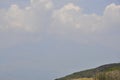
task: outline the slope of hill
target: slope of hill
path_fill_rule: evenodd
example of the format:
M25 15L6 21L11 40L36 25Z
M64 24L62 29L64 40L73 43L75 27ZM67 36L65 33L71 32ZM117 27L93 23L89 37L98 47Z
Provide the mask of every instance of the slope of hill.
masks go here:
M109 64L103 65L99 67L91 69L78 72L76 72L67 76L60 78L54 80L69 80L73 79L86 78L90 78L94 77L97 73L103 72L107 72L111 71L118 70L120 71L120 63L112 63L114 64Z

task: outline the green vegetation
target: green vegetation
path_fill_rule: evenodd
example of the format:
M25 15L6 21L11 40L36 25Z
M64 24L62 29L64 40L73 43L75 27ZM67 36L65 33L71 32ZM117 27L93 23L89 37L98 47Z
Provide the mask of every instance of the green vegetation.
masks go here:
M72 79L75 80L95 80L92 78L80 78L78 79Z
M120 72L120 63L116 63L112 64L109 64L105 65L95 68L83 71L77 72L67 76L60 78L54 80L81 80L85 79L88 80L92 80L94 77L94 80L109 80L113 79L112 80L120 80L120 79L120 78L116 77L118 78L118 79L114 79L108 76L110 76L119 75L120 76L119 72ZM110 78L112 79L109 79L106 78Z
M98 73L94 78L94 80L120 80L120 71L116 70L115 71L105 72Z

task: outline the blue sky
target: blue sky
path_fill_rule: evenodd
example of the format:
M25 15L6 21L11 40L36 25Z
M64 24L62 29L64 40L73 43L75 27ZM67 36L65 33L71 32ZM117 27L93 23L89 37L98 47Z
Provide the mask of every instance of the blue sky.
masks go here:
M89 0L91 1L85 0L63 0L65 1L59 0L1 0L0 3L0 79L3 80L52 80L59 77L67 75L74 72L96 67L104 64L120 62L120 21L120 0Z

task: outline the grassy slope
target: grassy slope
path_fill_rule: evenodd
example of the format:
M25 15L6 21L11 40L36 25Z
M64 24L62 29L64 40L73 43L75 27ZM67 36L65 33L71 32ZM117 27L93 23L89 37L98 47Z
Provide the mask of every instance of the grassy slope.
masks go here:
M67 80L76 79L85 78L90 78L88 80L94 76L96 74L100 72L107 72L111 71L118 70L120 71L120 63L116 63L112 64L109 64L101 66L96 68L83 71L77 72L67 76L57 79L54 80ZM87 80L88 79L86 79L86 80Z
M72 79L75 80L93 80L93 78L79 78L77 79Z

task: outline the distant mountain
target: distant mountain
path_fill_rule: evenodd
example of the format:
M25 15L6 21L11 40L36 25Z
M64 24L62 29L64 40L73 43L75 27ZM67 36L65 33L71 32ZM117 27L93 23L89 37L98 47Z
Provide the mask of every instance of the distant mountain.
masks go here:
M100 66L96 68L86 70L78 72L76 72L74 73L61 78L55 79L56 80L69 80L81 78L90 78L94 77L97 73L103 72L107 72L111 71L118 70L120 71L120 63L115 63L111 64L108 64Z

